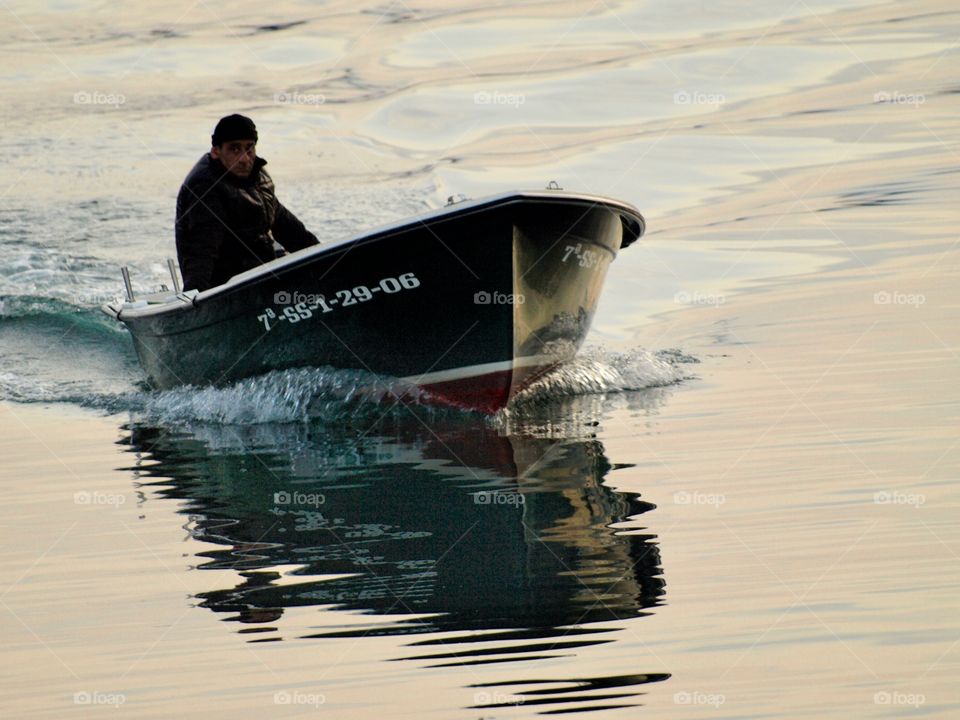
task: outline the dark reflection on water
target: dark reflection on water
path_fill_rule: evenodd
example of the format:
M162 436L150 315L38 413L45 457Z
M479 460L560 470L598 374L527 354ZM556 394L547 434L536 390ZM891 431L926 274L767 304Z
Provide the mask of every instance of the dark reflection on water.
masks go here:
M199 604L239 624L253 643L286 639L274 624L288 607L321 606L370 614L370 623L340 625L329 612L317 617L325 625L300 634L305 638L417 634L404 658L435 668L575 656L578 648L613 642L624 632L623 621L643 615L662 601L664 586L656 538L630 519L655 509L635 494L615 491L602 482L612 468L601 443L591 437L539 437L517 431L505 436L477 418L461 417L436 425L404 409L361 427L325 423L239 427L204 425L185 432L131 422L124 440L139 457L134 469L139 481L160 496L184 500L192 535L222 548L202 552L201 570L232 569L244 578L241 584L198 595ZM499 690L478 690L476 709L515 703L518 696L525 705L574 706L578 711L623 705L621 700L639 695L633 686L666 679L662 673L588 678L543 677L512 681Z

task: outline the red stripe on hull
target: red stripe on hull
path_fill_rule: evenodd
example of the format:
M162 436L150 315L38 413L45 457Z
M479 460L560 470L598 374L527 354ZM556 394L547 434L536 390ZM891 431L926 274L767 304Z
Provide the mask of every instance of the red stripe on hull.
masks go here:
M479 410L486 413L494 413L506 405L510 398L513 375L512 369L488 374L422 385L426 390L443 403L470 410Z
M512 397L556 365L524 367L422 385L432 395L442 403L469 410L478 410L491 415L506 406Z

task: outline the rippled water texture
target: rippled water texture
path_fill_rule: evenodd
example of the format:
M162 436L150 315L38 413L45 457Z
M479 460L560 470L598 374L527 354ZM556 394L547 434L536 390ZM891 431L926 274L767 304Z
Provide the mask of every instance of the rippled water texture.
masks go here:
M0 529L1 715L6 718L133 717L523 718L559 714L605 718L960 717L960 530L958 165L960 11L948 2L442 2L107 3L65 1L0 3ZM126 332L96 309L120 294L119 265L129 264L138 292L165 282L177 188L222 114L251 114L281 199L325 242L444 205L447 198L546 186L610 195L638 206L648 220L648 234L613 262L586 347L575 362L547 376L492 419L431 406L392 379L323 367L275 373L220 388L147 389Z

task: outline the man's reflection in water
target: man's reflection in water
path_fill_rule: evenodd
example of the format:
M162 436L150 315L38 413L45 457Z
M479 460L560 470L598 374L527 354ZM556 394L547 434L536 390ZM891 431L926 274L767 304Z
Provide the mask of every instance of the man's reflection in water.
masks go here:
M139 456L136 473L161 496L186 500L192 535L223 548L202 553L201 569L232 569L245 579L237 586L199 594L200 605L237 622L258 641L283 640L273 623L289 607L321 605L391 617L349 629L340 626L302 636L312 638L393 634L423 634L409 657L434 666L476 664L555 657L579 647L612 642L621 628L595 625L634 618L659 604L665 590L656 538L626 520L654 509L636 494L614 491L602 481L612 467L596 439L561 439L499 434L479 421L433 430L416 418L395 417L361 434L354 429L334 433L330 426L278 425L241 429L209 425L187 434L132 423L126 441ZM595 693L600 688L629 686L665 679L667 675L627 675L617 678L543 679L519 682L544 684L520 689L529 702L566 702L591 689L590 699L629 697L637 693ZM462 637L429 638L435 632L463 632Z

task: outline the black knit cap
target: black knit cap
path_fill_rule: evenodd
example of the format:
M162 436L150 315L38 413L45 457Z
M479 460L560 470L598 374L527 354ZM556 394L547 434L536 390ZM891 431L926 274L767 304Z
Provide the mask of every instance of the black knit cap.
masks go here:
M212 136L212 146L219 146L226 142L237 140L259 140L255 124L250 118L239 114L232 114L219 120Z

